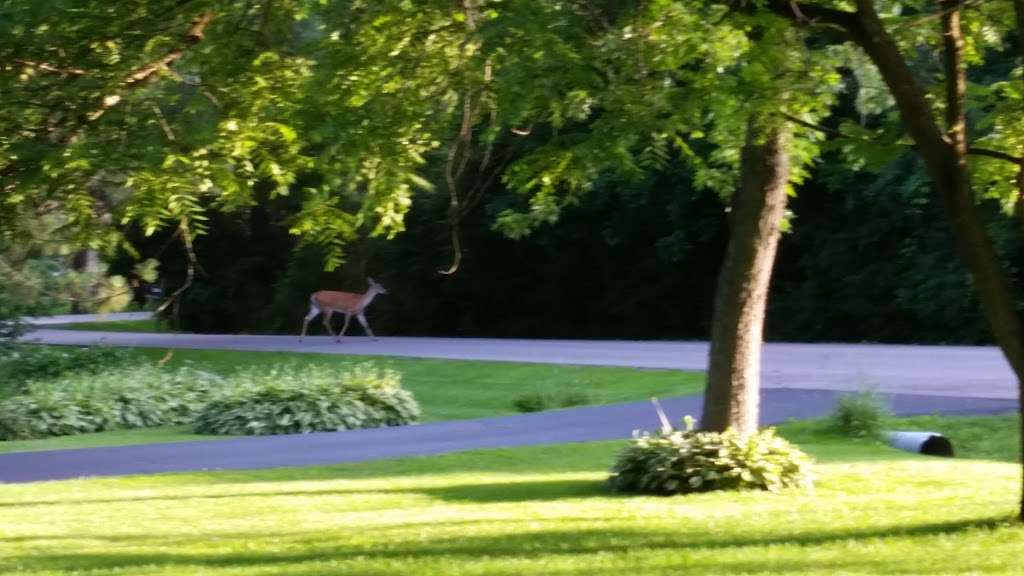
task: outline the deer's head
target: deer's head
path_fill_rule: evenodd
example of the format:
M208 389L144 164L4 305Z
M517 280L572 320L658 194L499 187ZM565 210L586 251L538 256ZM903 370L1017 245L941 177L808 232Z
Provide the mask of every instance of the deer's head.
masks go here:
M367 292L373 292L377 294L386 294L389 292L382 285L378 283L373 279L368 277L369 287Z

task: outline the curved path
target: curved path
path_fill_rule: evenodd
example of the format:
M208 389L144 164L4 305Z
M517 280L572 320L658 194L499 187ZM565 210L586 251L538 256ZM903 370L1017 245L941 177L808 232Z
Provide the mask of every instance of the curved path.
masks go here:
M430 455L473 449L629 438L634 429L653 430L659 425L652 406L645 401L502 417L434 423L412 426L327 433L240 438L223 440L6 454L0 456L0 482L25 482L83 477L202 470L269 468L285 466L322 465L387 458ZM836 391L777 389L764 392L761 420L766 424L823 416L833 409ZM890 396L891 406L896 414L907 415L939 412L951 414L997 413L1015 410L1015 401L899 394ZM700 413L701 396L664 399L662 404L672 421L678 421L683 415Z
M494 418L435 423L417 426L303 435L260 437L211 441L8 454L0 456L0 482L20 482L94 476L193 470L262 468L351 462L373 459L445 453L470 449L627 438L635 428L652 429L658 425L652 408L646 401ZM958 414L1007 412L1016 409L1017 392L1014 378L999 350L993 347L808 344L769 343L764 346L762 424L822 416L830 411L839 391L874 387L888 394L895 413L904 415L934 413ZM79 345L101 343L118 346L276 351L621 366L647 368L704 370L709 346L702 342L663 342L424 338L385 337L375 341L353 336L340 344L326 337L311 337L300 343L295 336L155 334L96 332L45 328L32 333L24 339L49 344ZM700 414L701 396L667 399L662 403L674 421L686 414Z
M360 337L348 337L340 344L325 336L308 337L303 343L294 336L119 333L53 329L47 328L29 334L24 340L53 344L88 344L103 343L120 346L302 352L340 354L595 365L607 365L665 369L705 370L709 345L705 342L547 340L385 337L375 341ZM884 392L984 398L1016 399L1018 395L1015 378L1001 353L996 347L966 346L920 346L898 345L767 343L763 350L763 387L838 390L857 390L875 388Z

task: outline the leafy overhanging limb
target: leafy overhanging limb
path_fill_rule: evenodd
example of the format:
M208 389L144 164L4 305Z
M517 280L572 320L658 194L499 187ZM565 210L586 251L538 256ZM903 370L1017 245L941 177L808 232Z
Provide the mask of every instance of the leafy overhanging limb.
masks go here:
M1018 167L1015 183L1017 192L1014 204L1014 214L1024 225L1024 157L1015 156L1008 152L975 146L968 146L967 153L969 155L986 157L1004 161ZM840 129L829 127L804 120L794 115L781 111L780 116L796 124L839 139L851 140L884 146L891 143L876 139L872 139L846 133ZM905 144L909 148L914 149L914 144Z
M182 35L179 44L175 46L159 57L132 72L122 80L117 90L104 96L91 111L79 116L76 123L59 141L66 144L75 142L88 124L98 119L122 101L124 93L139 88L183 57L189 47L196 45L203 40L206 28L214 18L214 13L209 11L195 17L186 33Z
M183 57L189 48L199 43L204 39L206 29L216 15L211 10L196 16L177 44L158 57L131 71L121 80L115 89L102 96L89 111L76 114L65 114L67 124L53 126L49 132L39 136L59 149L77 142L88 126L123 101L126 93L139 89ZM17 162L10 162L0 173L0 189L12 189L16 182L4 182L15 177L25 167ZM41 69L74 77L91 75L88 70L77 68L68 69L42 64ZM27 65L27 61L20 61L20 65Z

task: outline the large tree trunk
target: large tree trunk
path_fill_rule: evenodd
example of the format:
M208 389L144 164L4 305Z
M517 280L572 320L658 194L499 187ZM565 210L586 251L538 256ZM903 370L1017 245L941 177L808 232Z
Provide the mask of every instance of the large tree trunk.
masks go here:
M732 201L729 244L718 280L714 305L708 379L701 422L702 429L721 431L731 427L745 435L756 431L758 427L761 349L768 290L786 205L789 168L786 130L781 126L761 130L752 122L748 130L747 143L743 151L740 189Z
M943 2L944 61L946 76L946 133L942 131L933 118L929 103L894 41L884 28L874 8L873 0L857 0L856 26L848 28L854 41L862 47L876 65L895 99L903 121L915 142L951 225L959 252L972 274L985 316L995 339L1016 375L1020 398L1024 401L1024 330L1013 292L1000 259L976 206L976 201L969 182L964 104L966 82L963 61L963 42L958 4L949 0ZM1022 473L1022 492L1019 514L1024 521L1024 473ZM1020 405L1021 414L1024 419L1024 405Z

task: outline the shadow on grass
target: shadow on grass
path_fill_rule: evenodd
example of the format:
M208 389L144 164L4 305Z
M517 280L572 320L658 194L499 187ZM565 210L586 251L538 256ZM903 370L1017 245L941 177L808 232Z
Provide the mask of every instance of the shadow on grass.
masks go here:
M237 499L275 497L321 497L338 496L372 498L376 496L405 494L428 496L451 502L485 503L555 501L615 496L602 481L582 480L545 480L541 481L520 481L459 484L441 487L399 488L382 487L369 490L362 488L349 490L334 488L327 489L258 491L241 493L152 496L118 498L47 500L0 502L0 508L95 505L102 504L131 504L147 502L195 502Z
M410 525L380 527L381 535L369 541L351 538L351 533L339 533L336 537L320 532L298 533L256 533L216 534L216 546L239 547L238 552L146 552L34 551L21 557L8 557L19 566L36 570L121 571L127 573L139 568L227 568L268 567L317 562L336 564L330 567L317 568L316 574L334 574L353 569L338 564L378 562L393 568L403 562L418 567L441 562L453 567L465 563L551 557L573 558L577 570L585 570L587 574L603 574L610 554L635 555L640 551L713 552L713 560L704 561L719 572L768 573L780 569L769 562L758 560L759 551L746 548L787 547L808 548L842 543L844 551L859 540L894 538L922 538L954 536L965 531L990 530L1009 525L1007 518L993 517L905 526L876 526L862 529L759 534L739 533L728 535L701 531L627 530L611 526L607 528L553 529L535 527L566 520L525 520L500 535L480 535L471 524L494 521L466 521L456 535L424 540L418 531L411 535L400 533ZM786 572L854 570L858 572L893 573L914 571L914 566L899 564L900 558L873 556L867 559L839 551L824 557L801 554L799 558L784 557ZM162 550L175 546L188 546L195 550L209 550L205 536L185 537L125 537L82 534L81 540L106 541L112 546L128 544ZM962 566L947 566L952 570L966 569L978 560L961 555ZM586 566L586 555L602 555L601 566ZM283 551L266 551L269 546Z

